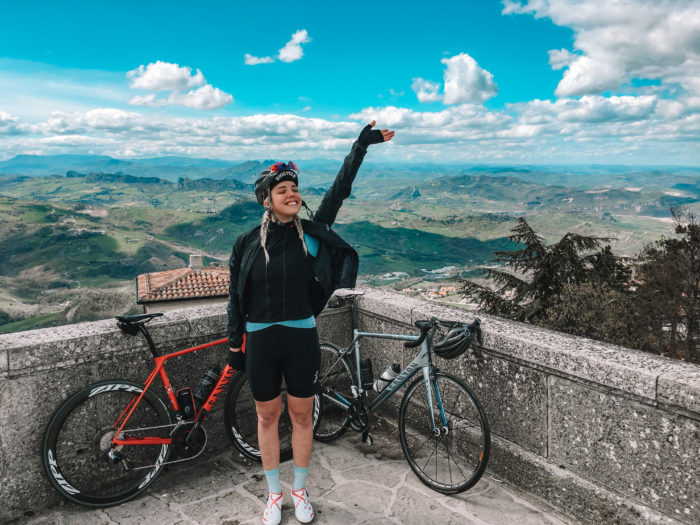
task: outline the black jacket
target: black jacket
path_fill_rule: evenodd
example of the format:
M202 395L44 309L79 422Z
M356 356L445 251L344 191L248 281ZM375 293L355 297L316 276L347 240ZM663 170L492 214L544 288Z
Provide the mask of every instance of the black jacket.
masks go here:
M315 278L309 289L309 296L315 316L319 314L334 291L340 288L351 288L355 286L359 261L357 252L330 228L335 219L344 199L350 195L353 182L366 153L366 148L355 142L350 153L346 158L332 186L326 193L312 221L302 219L302 226L305 233L319 240L318 251L312 265ZM246 281L253 263L262 247L260 243L260 225L236 238L229 262L230 274L229 300L227 309L228 317L228 336L230 348L239 348L242 344L247 312Z

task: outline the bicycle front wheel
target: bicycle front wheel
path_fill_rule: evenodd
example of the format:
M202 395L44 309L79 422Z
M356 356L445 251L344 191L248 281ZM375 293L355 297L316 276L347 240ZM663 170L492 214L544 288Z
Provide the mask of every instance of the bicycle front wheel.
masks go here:
M318 389L321 400L321 412L318 427L314 434L314 438L325 443L338 438L347 430L348 410L338 399L338 395L348 400L352 398L353 372L346 358L340 358L340 352L337 347L329 343L321 343L321 363L319 373L319 382Z
M129 445L112 448L111 444L118 429L117 423L127 410L131 408L143 390L143 386L127 380L111 380L93 384L70 397L53 415L46 429L42 444L42 458L45 472L53 486L66 498L79 504L94 507L106 507L127 501L146 489L161 471L163 463L168 459L171 448L169 444L147 445ZM152 437L167 438L171 429L171 420L166 406L153 392L147 391L132 414L119 437Z
M413 471L424 484L441 493L452 494L464 491L475 485L484 473L490 453L490 433L487 418L476 397L459 378L436 371L430 381L430 397L427 392L425 382L422 377L412 383L403 398L399 415L399 435L404 454Z
M234 377L227 392L224 408L224 417L225 425L229 438L239 451L247 457L256 461L261 461L257 429L257 413L254 399L249 386L248 375L244 372L237 372ZM286 388L284 384L281 392L282 402L282 410L279 420L278 428L280 447L280 461L286 461L292 458L292 424L287 409L287 397ZM314 430L318 424L319 410L318 396L315 397L312 413L312 421Z

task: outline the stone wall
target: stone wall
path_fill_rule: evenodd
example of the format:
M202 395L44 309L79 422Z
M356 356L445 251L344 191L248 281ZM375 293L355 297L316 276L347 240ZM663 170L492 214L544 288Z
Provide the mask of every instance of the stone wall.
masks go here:
M523 488L585 522L616 523L700 523L700 367L652 355L481 314L484 337L484 348L474 348L456 360L446 361L436 358L435 363L442 369L462 377L484 405L489 419L494 446L489 467L491 473ZM358 299L360 330L418 333L412 322L434 316L444 319L471 320L473 315L461 310L373 288L364 288L365 294ZM370 350L375 373L379 373L392 362L409 363L417 351L404 348L402 343L376 339L363 341L363 348Z
M521 487L584 522L613 523L700 523L700 367L488 316L482 316L485 344L452 361L435 360L441 368L462 377L477 394L489 415L493 445L489 466L490 474ZM52 506L61 499L44 477L40 456L40 440L53 410L74 391L101 379L123 377L142 382L153 364L144 341L119 332L113 320L108 320L0 336L0 502L0 521L21 516L24 512ZM471 313L372 288L363 288L365 294L358 299L361 330L417 333L412 321L433 317L471 321ZM222 338L225 334L225 309L222 304L176 310L150 323L157 346L165 352ZM196 386L209 364L225 359L224 346L181 357L167 369L175 387ZM405 365L416 355L399 341L365 340L362 351L373 360L376 375L393 361ZM326 311L318 318L321 338L342 345L350 341L350 318L348 308ZM221 414L215 412L207 426L212 450L230 446L224 433ZM400 401L401 392L391 400L390 413Z
M61 498L45 478L41 460L41 442L45 428L54 410L72 394L97 381L116 378L129 379L142 383L153 368L152 356L143 338L127 335L117 328L114 319L10 334L0 335L0 505L0 522L22 516L27 512L48 508L60 502ZM226 336L225 303L174 310L147 324L161 354L221 339ZM191 353L168 361L166 371L175 389L187 386L195 388L209 366L214 363L224 364L227 350L226 344ZM318 319L319 329L325 339L341 344L348 344L350 318L346 309L325 311ZM225 400L221 397L205 427L209 436L207 452L215 452L231 445L225 434L222 409ZM154 386L161 399L168 400L158 378Z

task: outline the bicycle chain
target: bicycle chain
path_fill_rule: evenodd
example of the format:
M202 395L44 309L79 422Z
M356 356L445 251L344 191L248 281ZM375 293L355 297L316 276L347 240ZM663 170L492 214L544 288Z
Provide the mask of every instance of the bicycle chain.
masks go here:
M189 461L196 458L203 453L206 448L208 441L208 437L203 427L200 427L204 434L205 440L204 444L199 452L195 455L191 457L164 462L159 465L162 466L169 465L182 462ZM139 467L135 467L131 470L137 470L150 468L156 466L155 464L151 465Z
M121 434L131 433L139 431L151 430L156 429L174 427L170 434L172 436L179 427L188 424L192 424L192 422L182 420L176 423L158 426L137 428L135 429L123 430ZM194 456L187 458L179 459L161 463L160 466L164 466L191 460L201 455L206 448L208 441L208 437L204 428L200 427L204 433L205 441L201 450ZM150 465L135 467L133 467L129 470L139 470L151 468L158 465L154 464Z

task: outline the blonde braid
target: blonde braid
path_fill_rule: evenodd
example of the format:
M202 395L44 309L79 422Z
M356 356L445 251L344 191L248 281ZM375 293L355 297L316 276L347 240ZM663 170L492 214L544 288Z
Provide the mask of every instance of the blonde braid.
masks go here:
M304 237L304 233L302 227L301 220L298 215L294 215L293 221L302 244L305 254L306 255L308 255L308 252Z
M266 248L266 241L271 217L270 216L270 210L266 208L262 221L260 230L260 234L261 244L265 255L266 263L269 263L269 255Z

